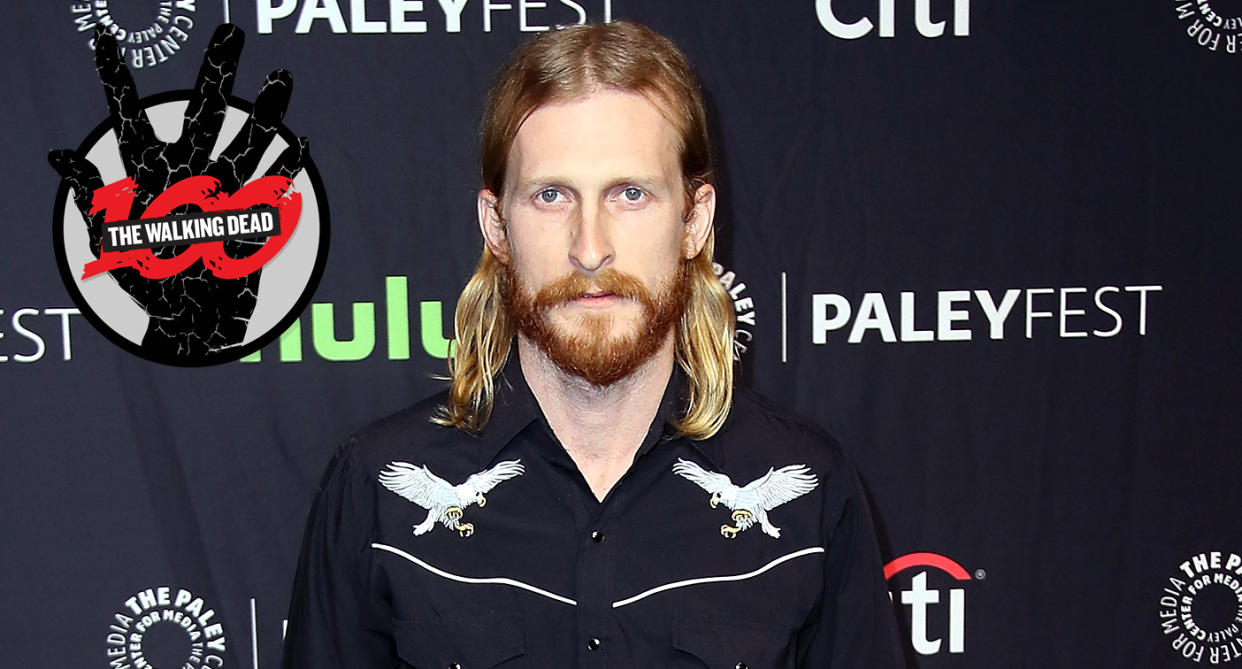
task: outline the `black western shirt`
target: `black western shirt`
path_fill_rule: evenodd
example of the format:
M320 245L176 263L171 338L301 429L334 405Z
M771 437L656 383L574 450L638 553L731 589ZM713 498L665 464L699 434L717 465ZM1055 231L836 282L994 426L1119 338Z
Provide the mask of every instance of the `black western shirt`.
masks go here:
M754 394L739 390L729 421L717 435L701 442L677 437L669 423L681 404L682 376L674 373L659 412L629 469L602 501L597 500L574 462L556 439L514 360L499 379L491 421L478 436L428 421L445 397L437 396L373 425L351 438L330 464L309 520L294 589L284 659L286 669L539 667L546 668L806 667L876 669L902 666L871 519L855 471L831 438L806 422L783 415Z

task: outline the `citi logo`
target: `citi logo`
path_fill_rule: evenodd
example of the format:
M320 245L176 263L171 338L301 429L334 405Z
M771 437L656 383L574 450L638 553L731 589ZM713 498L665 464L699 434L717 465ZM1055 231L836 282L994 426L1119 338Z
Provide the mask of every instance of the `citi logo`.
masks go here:
M815 13L822 27L836 38L853 40L866 36L876 28L872 15L878 22L878 35L882 38L893 38L896 19L895 0L876 0L877 8L872 14L859 17L839 15L833 6L833 0L815 0ZM939 38L946 32L946 21L932 19L932 0L913 0L913 23L919 35L928 38ZM938 12L944 14L944 6L952 5L952 32L955 37L969 37L969 21L970 15L969 0L935 0ZM910 6L910 0L904 0L904 5Z
M898 591L901 605L909 608L909 628L911 646L921 655L933 655L941 652L947 632L947 653L957 654L964 653L965 623L965 587L953 587L972 580L971 576L959 563L945 556L928 552L906 554L893 560L884 566L884 577L890 584L890 598L897 600L894 579L905 572L913 572L908 588ZM929 572L933 574L932 583L947 583L947 598L942 589L929 587ZM975 577L981 579L986 576L982 570L978 570ZM902 576L899 581L906 582Z

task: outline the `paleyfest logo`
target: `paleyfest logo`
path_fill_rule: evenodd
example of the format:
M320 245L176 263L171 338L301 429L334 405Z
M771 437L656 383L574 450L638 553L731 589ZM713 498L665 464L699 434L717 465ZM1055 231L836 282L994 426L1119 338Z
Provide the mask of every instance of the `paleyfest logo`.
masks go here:
M170 365L200 366L237 360L269 343L291 324L310 299L326 260L329 230L326 198L306 144L281 124L293 86L288 71L271 72L253 104L230 95L244 39L241 29L225 24L214 33L194 88L140 99L113 35L97 30L96 65L107 95L111 117L92 131L77 150L52 151L48 158L62 179L55 204L53 234L62 279L83 315L115 344L146 359Z

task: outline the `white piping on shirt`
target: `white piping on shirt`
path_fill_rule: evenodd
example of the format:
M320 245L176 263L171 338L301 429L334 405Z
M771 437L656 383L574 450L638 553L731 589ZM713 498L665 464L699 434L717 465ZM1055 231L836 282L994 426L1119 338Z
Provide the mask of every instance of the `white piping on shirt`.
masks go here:
M780 557L753 571L741 574L724 576L698 578L673 582L650 589L632 597L612 603L613 609L628 605L655 594L673 589L709 583L739 581L753 578L766 572L784 562L807 555L825 552L825 548L817 546L800 550Z
M506 585L522 589L573 606L577 605L576 601L523 582L504 577L479 578L456 575L437 568L418 558L406 552L394 547L379 543L372 543L371 547L398 555L432 573L446 579L469 584L495 584Z

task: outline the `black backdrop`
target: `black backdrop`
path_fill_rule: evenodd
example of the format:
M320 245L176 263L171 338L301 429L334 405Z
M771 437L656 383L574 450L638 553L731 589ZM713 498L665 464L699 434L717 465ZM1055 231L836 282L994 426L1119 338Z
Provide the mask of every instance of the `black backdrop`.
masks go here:
M876 510L886 560L896 560L890 584L912 667L1179 667L1230 663L1242 647L1239 397L1238 199L1239 1L1035 2L1010 0L560 1L237 0L69 2L6 4L2 14L3 244L0 249L0 420L2 513L0 666L139 666L119 636L145 591L194 618L205 643L199 656L175 622L151 626L142 643L153 665L252 667L276 667L297 546L314 487L333 449L351 430L435 390L452 306L482 244L473 220L478 105L492 73L528 30L558 22L635 18L671 35L697 63L709 98L721 175L720 264L744 322L741 381L817 420L840 438L857 461ZM130 29L149 25L162 4L193 22L184 45L134 73L142 94L189 88L212 29L229 18L248 33L234 94L252 100L268 70L288 67L296 82L286 126L309 139L331 208L331 251L314 303L301 317L301 345L266 346L257 360L192 370L156 365L119 350L76 314L53 261L51 224L58 179L44 158L49 149L75 146L108 114L79 19L101 9ZM371 327L376 346L359 361L329 361L311 333L346 341ZM389 339L387 288L407 287L409 356ZM426 32L391 21L390 7ZM461 6L459 26L444 17Z

